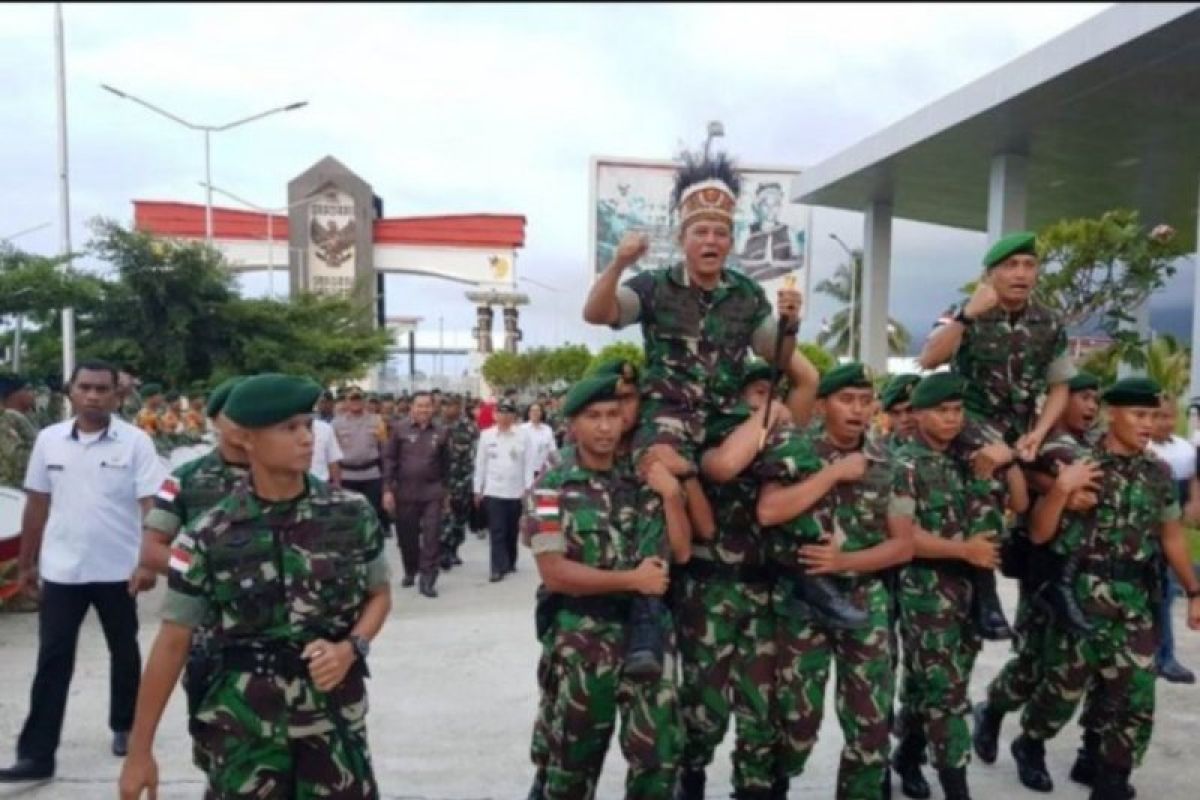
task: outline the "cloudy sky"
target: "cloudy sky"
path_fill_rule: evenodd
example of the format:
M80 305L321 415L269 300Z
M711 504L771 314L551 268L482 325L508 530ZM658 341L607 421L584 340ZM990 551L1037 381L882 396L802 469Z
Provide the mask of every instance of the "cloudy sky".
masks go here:
M679 141L698 145L710 118L724 121L727 148L744 162L802 166L818 162L1085 20L1110 4L1011 5L630 5L71 5L65 7L74 241L87 241L86 220L99 214L130 222L133 198L203 201L203 138L99 89L109 83L196 121L221 124L288 101L307 100L310 107L213 136L213 183L265 206L284 205L287 181L325 155L333 155L373 185L389 216L471 212L518 213L528 217L527 244L519 259L519 274L551 288L526 284L534 304L521 315L529 346L570 340L603 345L613 334L583 325L579 313L588 280L588 161L593 154L668 159ZM57 218L52 7L0 5L0 63L7 99L0 107L4 180L0 185L0 236ZM921 332L975 270L984 235L900 221L895 225L892 314ZM388 280L388 314L420 314L450 330L466 330L475 322L461 285L395 275ZM814 285L837 265L841 252L827 234L861 244L861 215L818 209L815 220ZM50 227L17 241L23 248L50 253L58 236ZM832 307L815 296L804 334L811 337ZM245 291L264 293L265 276L250 276ZM904 279L920 267L921 283Z

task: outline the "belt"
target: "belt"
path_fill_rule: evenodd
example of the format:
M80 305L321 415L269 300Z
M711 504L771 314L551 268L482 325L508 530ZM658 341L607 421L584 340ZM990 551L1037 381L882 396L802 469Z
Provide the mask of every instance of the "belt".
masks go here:
M220 649L220 667L233 671L246 672L262 676L269 675L291 679L308 677L308 664L301 656L301 650L293 645L278 644L276 645L226 645Z
M771 583L775 576L775 572L770 566L763 564L729 564L693 556L683 567L684 573L697 580L722 580L740 583Z
M349 462L345 461L341 462L342 469L355 470L353 471L370 469L375 467L379 467L381 463L380 458L361 462Z
M624 623L628 621L631 598L624 596L609 596L577 597L563 596L560 608L581 615L612 622Z
M1081 571L1094 576L1111 581L1123 581L1139 583L1147 583L1156 579L1158 572L1157 565L1153 562L1137 562L1106 560L1089 560L1083 561L1080 565Z
M975 568L966 562L958 559L941 559L915 558L909 563L913 566L918 566L961 577L969 577Z
M885 572L849 575L831 574L820 576L829 579L842 589L853 589L859 586L871 585L876 582L883 582L886 578ZM808 574L805 568L801 566L774 564L776 576L786 581L794 580L801 581L808 579Z

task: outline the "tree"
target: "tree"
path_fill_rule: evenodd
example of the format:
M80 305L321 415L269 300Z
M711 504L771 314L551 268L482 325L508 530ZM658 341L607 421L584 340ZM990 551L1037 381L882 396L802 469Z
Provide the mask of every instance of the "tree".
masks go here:
M520 390L529 385L532 379L531 360L520 355L504 351L493 352L486 360L481 367L481 372L486 381L497 390L511 388Z
M1146 374L1160 385L1165 393L1176 398L1182 395L1190 382L1190 350L1182 346L1174 336L1164 334L1154 338L1146 349Z
M851 263L842 263L835 269L834 274L817 285L816 291L829 297L844 305L833 316L817 337L817 344L831 348L837 355L847 355L854 360L860 359L861 349L861 332L863 254L861 250L855 249L850 252ZM887 324L888 351L892 355L902 355L908 352L911 336L902 324L889 317ZM851 352L851 334L853 330L853 352Z
M817 370L821 375L837 365L838 361L834 355L819 345L811 342L798 342L797 348L809 361Z
M545 386L560 381L568 383L573 383L581 378L592 363L592 355L586 345L580 344L566 344L549 352L542 373L543 379L539 381Z
M604 347L592 358L591 363L587 369L587 374L591 374L600 365L609 361L617 360L632 361L640 370L644 365L645 358L643 348L636 343L624 341L617 341L609 344Z

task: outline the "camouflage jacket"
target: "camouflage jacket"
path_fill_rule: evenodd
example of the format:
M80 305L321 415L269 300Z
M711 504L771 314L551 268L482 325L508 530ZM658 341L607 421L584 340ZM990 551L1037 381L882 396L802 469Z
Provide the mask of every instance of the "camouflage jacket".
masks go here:
M173 543L163 618L192 628L214 619L213 634L222 650L237 647L297 652L313 639L344 640L359 616L370 592L390 580L378 518L365 498L306 476L306 494L289 502L265 503L254 495L248 478L237 484L229 495L182 530ZM252 735L270 735L283 719L292 738L330 731L335 726L329 710L335 707L348 723L360 721L367 710L361 673L355 673L330 693L319 693L306 675L244 672L222 669L196 718L210 725L227 725L232 714L240 732L249 726ZM231 692L242 698L235 710L224 705Z
M474 470L474 458L479 432L477 426L468 416L464 415L454 422L447 425L449 462L448 488L453 492L465 490L469 493L471 489Z
M636 566L637 508L637 484L626 471L621 469L599 472L581 467L573 450L563 453L562 462L543 473L525 495L522 525L530 534L531 549L535 556L558 552L568 559L600 570L626 570ZM563 611L558 616L559 630L589 629L596 621Z
M37 437L37 430L28 417L14 410L0 408L0 485L19 489L24 486L25 475L31 453Z
M1084 436L1078 436L1059 426L1046 439L1033 462L1029 465L1028 469L1053 477L1057 476L1063 465L1072 463L1095 447L1099 439L1099 433L1095 428Z
M623 284L638 295L646 361L642 379L643 397L692 408L705 407L727 412L737 404L748 350L755 332L771 315L771 307L760 285L737 270L726 268L716 289L706 292L690 285L685 267L681 262L670 268L642 272Z
M884 542L887 537L887 522L892 496L892 467L888 458L869 458L866 472L860 481L839 483L804 513L783 524L769 536L769 548L772 560L787 567L799 567L798 550L800 545L818 542L822 536L831 536L847 553L867 549ZM792 428L773 434L756 472L760 480L790 485L802 482L849 454L838 449L823 435L815 436Z
M1055 313L1035 301L1031 301L1023 312L1012 314L999 307L982 314L965 330L962 341L952 361L952 369L967 380L964 403L969 415L1002 427L1001 433L1016 432L1004 437L1011 442L1032 428L1037 412L1037 402L1051 384L1066 381L1074 375L1075 369L1068 355L1066 329ZM952 318L961 307L955 307L946 313Z
M1136 618L1150 614L1152 581L1127 576L1116 579L1090 571L1086 565L1096 566L1101 574L1108 565L1122 565L1126 568L1143 567L1143 576L1150 576L1160 552L1160 536L1162 523L1180 519L1181 513L1169 467L1150 453L1122 456L1110 453L1102 441L1075 456L1095 461L1103 472L1098 506L1087 512L1064 511L1058 533L1052 541L1052 550L1064 555L1077 553L1085 566L1077 578L1076 591L1084 611L1106 617Z
M248 469L243 465L232 464L224 460L218 450L214 449L207 454L176 468L164 482L155 497L153 507L147 516L144 525L172 537L182 528L202 515L232 493L233 489L248 475Z

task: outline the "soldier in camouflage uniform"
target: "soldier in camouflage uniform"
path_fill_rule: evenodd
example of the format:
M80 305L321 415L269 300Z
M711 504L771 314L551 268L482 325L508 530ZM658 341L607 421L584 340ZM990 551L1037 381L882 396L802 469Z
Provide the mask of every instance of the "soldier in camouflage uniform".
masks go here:
M441 400L442 422L448 433L449 473L447 484L447 513L443 514L441 538L442 555L441 566L445 571L463 563L458 554L458 550L465 540L473 499L474 456L479 432L473 420L463 414L461 398L456 395L447 395Z
M163 575L168 574L171 542L181 529L198 519L231 493L248 474L247 454L229 436L230 422L220 414L229 395L241 378L231 378L215 388L205 411L220 434L217 446L209 453L175 469L154 498L154 506L145 519L141 566ZM194 629L187 663L182 681L188 700L189 728L196 715L200 698L197 688L203 685L214 666L214 655L211 651L211 624L201 624ZM193 749L193 760L200 769L208 770L207 753L197 744Z
M986 701L975 706L973 741L976 755L985 763L994 763L997 757L999 733L1004 715L1018 710L1027 703L1040 680L1043 650L1053 622L1051 604L1055 587L1047 583L1060 569L1049 570L1046 562L1051 557L1044 546L1035 549L1029 544L1030 567L1021 570L1020 590L1015 627L1017 632L1013 656L988 687ZM1095 376L1080 372L1068 382L1070 396L1064 414L1042 447L1038 457L1027 469L1031 493L1041 496L1049 492L1062 466L1080 459L1096 445L1097 439L1093 426L1099 414L1099 381ZM1017 765L1022 783L1037 791L1050 791L1053 783L1043 764L1025 763ZM1094 740L1097 722L1094 717L1102 707L1099 684L1094 682L1088 696L1087 710L1079 722L1085 727L1085 742ZM1093 492L1076 492L1070 507L1076 511L1087 511L1098 500ZM1058 613L1068 618L1075 617L1078 625L1079 607L1061 603Z
M1103 684L1104 713L1097 714L1099 742L1092 778L1092 800L1124 800L1135 795L1128 782L1131 770L1141 762L1151 737L1155 700L1156 603L1160 595L1157 560L1161 552L1187 593L1189 626L1200 630L1200 583L1194 574L1183 533L1175 490L1167 467L1147 451L1161 388L1144 377L1119 381L1104 394L1109 422L1106 436L1083 459L1061 469L1052 489L1040 499L1031 519L1031 535L1035 543L1051 542L1052 549L1063 554L1078 553L1080 568L1074 580L1075 595L1093 629L1087 636L1057 623L1050 631L1043 651L1042 676L1022 715L1022 734L1013 744L1014 755L1044 759L1044 744L1069 721L1090 680ZM1098 504L1086 511L1067 510L1070 495L1083 489L1097 494Z
M583 379L571 389L563 410L570 419L576 443L560 464L543 473L526 497L524 528L535 528L530 541L543 584L555 597L554 611L542 636L553 687L552 704L546 729L548 757L544 795L548 800L585 800L592 799L618 713L621 717L620 744L629 766L625 796L634 800L666 800L671 796L681 741L673 668L654 679L634 679L624 671L625 640L628 634L628 604L632 595L662 595L668 588L668 565L663 557L639 557L637 483L628 472L613 468L622 429L621 407L616 395L619 380L609 375ZM686 509L679 482L661 465L646 472L645 478L662 500L667 539L686 552ZM673 655L673 637L667 637L668 662ZM669 619L661 620L664 630L670 630Z
M24 485L26 469L38 432L27 414L32 409L34 400L32 390L28 381L15 375L0 374L0 486L20 490ZM20 537L0 543L0 610L32 611L37 609L37 601L18 593L18 554ZM11 547L11 554L2 551Z
M864 446L875 401L872 382L861 364L853 362L834 368L822 376L818 393L823 407L824 431L816 437L795 429L784 429L773 435L756 471L764 485L757 504L758 522L779 527L768 535L769 554L780 573L772 602L776 627L778 718L782 736L781 767L790 777L802 773L820 728L831 661L837 664L837 710L845 740L838 773L836 796L843 800L880 797L886 776L889 747L888 720L894 683L888 637L889 593L880 572L911 559L912 546L908 524L892 517L892 468L885 451L866 452ZM851 627L833 625L795 593L793 575L803 568L803 574L835 574L857 606L867 612L862 624Z
M768 361L795 350L795 334L801 294L790 287L779 291L779 313L784 322L777 324L761 285L724 264L732 246L733 215L741 180L732 162L722 153L714 160L688 156L676 174L672 204L677 213L679 237L685 260L668 268L642 272L619 287L620 278L649 248L649 238L632 232L621 241L613 261L593 284L584 311L585 321L620 328L640 322L646 358L642 384L641 422L637 435L635 461L652 445L667 445L691 465L692 472L684 478L692 523L699 538L711 539L717 525L697 478L700 450L710 438L711 428L737 406L748 351L752 348ZM658 648L649 638L631 637L631 668L652 672L659 667L653 654Z
M198 704L195 739L207 754L207 799L253 798L279 800L301 797L378 798L366 740L365 657L390 608L389 576L378 519L367 500L307 476L312 451L311 410L321 389L311 380L279 375L259 375L240 382L227 399L223 413L236 424L235 439L248 453L251 475L176 538L171 549L169 584L162 625L143 678L129 750L120 780L121 800L131 800L158 783L152 748L155 729L186 658L192 629L211 622L220 665Z
M736 740L733 756L733 782L736 797L769 797L782 775L775 762L777 738L771 714L775 668L774 622L770 611L771 577L761 532L754 515L759 483L752 470L764 427L764 415L770 413L772 426L790 424L786 406L776 403L766 410L773 371L763 361L746 369L743 413L728 415L730 432L719 445L706 451L701 462L705 490L717 515L717 535L713 541L693 544L691 561L681 567L673 604L682 668L680 695L685 737L678 800L698 800L704 797L705 770L726 733L731 714L736 718Z
M895 455L892 511L912 525L915 559L900 576L901 635L906 653L907 697L897 720L901 739L894 761L907 796L928 796L928 787L920 775L919 756L926 741L947 800L969 800L966 773L972 743L966 719L970 709L967 694L969 679L981 642L970 613L975 586L967 566L991 571L997 566L999 521L989 513L991 496L1000 494L999 479L977 477L969 463L954 456L950 447L962 430L965 387L960 377L946 372L926 376L914 389L911 402L917 417L918 433ZM986 449L992 463L1004 468L1004 483L1016 498L1025 495L1020 469L1009 465L1014 453L999 442Z

